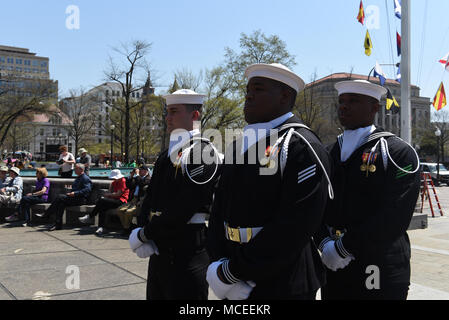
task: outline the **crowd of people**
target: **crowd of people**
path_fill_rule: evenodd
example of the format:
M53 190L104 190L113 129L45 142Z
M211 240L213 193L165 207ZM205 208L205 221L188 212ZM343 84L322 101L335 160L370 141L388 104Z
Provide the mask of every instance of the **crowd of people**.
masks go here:
M100 235L106 234L105 221L107 211L111 209L119 209L117 213L123 226L122 235L127 237L136 225L132 223L133 218L138 216L140 212L141 201L151 177L149 167L143 166L133 169L128 177L124 177L119 169L112 170L109 176L112 181L108 191L96 200L94 210L89 214L79 218L82 223L93 224L93 219L98 213L99 217L99 225L95 234ZM19 168L0 166L0 206L15 209L13 214L4 219L8 222L22 221L22 226L32 227L31 207L36 204L49 202L49 194L51 185L46 168L37 168L34 191L23 195L23 182ZM47 230L52 231L62 229L62 220L66 207L83 205L87 204L92 190L92 182L86 172L86 165L77 162L74 167L76 178L67 192L59 194L51 201L51 205L45 212L35 214L39 218L49 218L54 215L54 222Z
M345 130L332 145L325 147L317 136L292 113L297 94L306 87L304 81L285 66L278 64L254 64L245 70L247 81L244 112L246 123L242 137L231 144L224 155L220 154L211 141L201 137L201 132L193 124L200 122L204 96L185 88L165 96L167 129L170 134L169 148L160 154L150 177L148 168L142 165L125 178L119 169L112 170L109 177L112 181L108 191L98 199L92 212L79 218L82 223L92 224L98 214L99 224L95 233L100 236L106 233L105 218L109 209L116 209L132 251L140 258L149 259L147 283L147 300L206 300L209 287L219 299L240 300L260 300L273 299L314 300L319 288L323 300L354 299L379 300L406 300L410 283L410 242L406 231L410 223L420 188L419 157L410 145L394 135L373 124L382 98L388 91L383 87L364 80L345 81L335 84L338 95L338 117ZM62 147L59 161L66 176L74 168L76 177L69 192L58 195L41 217L55 215L55 223L49 230L62 229L62 215L66 207L85 204L92 189L92 181L86 173L91 161L85 156L79 162ZM5 203L20 203L20 210L29 218L29 205L43 200L50 187L45 180L45 171L37 172L36 190L22 198L23 183L18 168L0 168L0 202ZM178 135L177 128L188 134ZM132 223L136 216L137 226Z

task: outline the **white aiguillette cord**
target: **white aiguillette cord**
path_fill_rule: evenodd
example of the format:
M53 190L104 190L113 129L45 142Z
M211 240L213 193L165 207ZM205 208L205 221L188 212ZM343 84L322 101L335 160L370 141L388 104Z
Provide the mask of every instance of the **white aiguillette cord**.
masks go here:
M381 144L382 154L386 153L389 159L397 169L398 169L405 173L410 174L416 173L419 170L420 166L420 160L418 155L416 151L410 144L398 137L397 138L401 140L409 146L413 151L414 152L417 159L417 165L416 169L412 171L408 171L404 169L399 167L392 158L389 152L388 145L388 143L385 138L382 137L373 149L375 149L379 143ZM384 165L386 169L386 165L384 163Z
M283 171L286 164L287 159L288 155L288 147L290 140L293 135L296 135L305 142L312 152L317 160L323 171L328 182L328 190L330 199L333 200L334 198L334 193L332 185L329 177L320 159L311 145L304 137L293 128L292 128L285 134L276 142L275 147L280 142L285 135L286 136L281 152L281 176L283 175Z

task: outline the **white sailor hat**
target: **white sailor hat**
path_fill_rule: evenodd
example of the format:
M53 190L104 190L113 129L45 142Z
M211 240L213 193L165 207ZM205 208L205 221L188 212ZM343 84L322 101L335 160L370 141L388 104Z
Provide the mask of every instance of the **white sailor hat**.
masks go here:
M372 97L379 101L380 101L383 95L387 94L387 89L383 87L365 80L350 80L348 81L344 81L336 83L335 87L338 92L338 96L347 93L351 93L364 95Z
M201 104L202 106L205 96L197 93L192 90L186 89L181 89L171 94L163 96L166 100L166 104L168 105L181 104Z
M254 77L262 77L272 79L283 83L294 89L297 93L304 89L305 85L304 81L298 76L285 66L281 64L276 63L270 64L262 64L254 64L249 66L245 71L245 76L249 80Z

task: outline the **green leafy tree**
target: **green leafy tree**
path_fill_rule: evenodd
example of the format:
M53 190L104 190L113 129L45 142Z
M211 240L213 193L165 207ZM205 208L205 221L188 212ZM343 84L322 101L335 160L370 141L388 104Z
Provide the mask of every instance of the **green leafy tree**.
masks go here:
M229 47L225 48L225 62L224 66L228 75L232 80L233 89L241 95L245 94L246 82L244 78L244 71L249 65L257 63L265 63L269 64L274 63L279 63L291 68L296 64L294 56L289 53L285 42L276 35L266 36L261 30L257 30L250 35L241 32L240 41L240 52L236 52Z

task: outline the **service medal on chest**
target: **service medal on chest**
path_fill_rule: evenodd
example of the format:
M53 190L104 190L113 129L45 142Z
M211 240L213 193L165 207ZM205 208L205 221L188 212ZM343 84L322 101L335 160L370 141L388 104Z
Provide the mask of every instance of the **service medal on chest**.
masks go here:
M182 152L181 150L178 154L177 158L173 165L176 168L175 173L175 178L176 178L178 170L181 166L181 162Z

